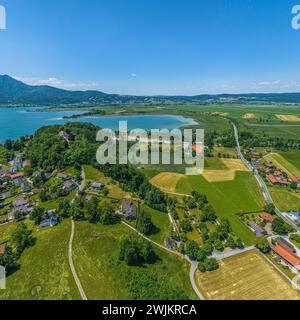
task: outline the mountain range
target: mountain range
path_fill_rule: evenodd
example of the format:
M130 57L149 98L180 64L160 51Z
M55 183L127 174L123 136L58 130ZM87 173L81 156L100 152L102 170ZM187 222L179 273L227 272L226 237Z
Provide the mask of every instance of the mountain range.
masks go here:
M166 101L183 103L188 102L198 102L202 103L217 102L231 102L248 103L261 102L296 103L300 103L300 93L265 93L261 94L257 93L237 94L204 95L188 96L135 96L127 95L109 94L98 91L73 91L61 89L45 85L38 86L28 85L7 75L0 76L0 105L37 105L50 106L64 104L78 104L82 103L91 104L118 104L134 102L161 102Z

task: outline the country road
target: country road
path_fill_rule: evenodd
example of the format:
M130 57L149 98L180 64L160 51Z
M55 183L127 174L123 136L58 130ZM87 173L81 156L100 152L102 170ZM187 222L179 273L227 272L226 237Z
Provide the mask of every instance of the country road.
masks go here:
M234 135L236 142L237 153L239 157L249 169L251 171L252 171L254 176L258 182L261 188L262 193L266 202L266 203L273 204L275 208L275 213L279 216L287 223L292 226L296 231L297 229L297 233L300 234L300 227L299 227L294 223L286 217L285 213L281 212L276 206L274 202L268 189L266 184L259 174L256 168L253 167L247 160L242 153L239 141L239 135L238 130L235 124L231 121L230 121L233 127L234 131Z
M68 253L69 263L73 277L80 293L82 300L88 300L86 295L84 291L76 271L73 261L72 252L72 248L75 230L75 225L73 220L71 220L71 234L69 242Z

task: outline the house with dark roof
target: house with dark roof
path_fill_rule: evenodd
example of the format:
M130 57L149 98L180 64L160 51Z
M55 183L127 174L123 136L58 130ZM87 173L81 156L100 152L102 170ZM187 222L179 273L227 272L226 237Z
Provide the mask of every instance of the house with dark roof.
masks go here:
M7 192L0 194L0 200L4 200L10 198L12 196L11 193L12 192Z
M68 191L69 192L70 192L78 188L78 184L74 181L72 180L68 180L63 183L64 189Z
M91 184L91 188L97 190L102 190L105 186L105 184L99 182L95 182Z
M250 222L249 223L250 229L255 233L257 237L261 237L265 235L267 235L267 231L263 228L253 221L252 221Z
M122 202L122 206L121 210L123 214L126 219L131 221L136 219L137 217L137 209L136 207L132 201L128 199L124 199Z
M54 209L55 210L51 210L45 213L45 220L44 220L40 223L40 227L52 227L58 224L59 220L57 215L56 214L56 210Z

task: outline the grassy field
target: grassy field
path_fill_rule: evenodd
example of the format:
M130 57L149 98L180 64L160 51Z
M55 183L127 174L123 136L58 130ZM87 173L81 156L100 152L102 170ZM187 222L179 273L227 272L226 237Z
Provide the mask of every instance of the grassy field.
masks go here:
M256 181L250 172L237 172L235 179L231 181L209 183L203 176L186 176L181 179L177 185L176 191L180 193L190 194L194 190L206 194L210 203L212 204L216 211L218 216L227 218L231 223L234 233L244 241L248 245L253 244L255 237L254 235L238 217L237 214L247 212L254 212L262 210L264 205L264 201Z
M300 171L300 150L295 150L291 151L285 152L280 152L280 155L285 158L286 162L287 161L296 168L297 168L298 171Z
M191 287L188 274L189 266L185 261L169 253L163 251L159 249L155 249L160 260L154 264L148 265L129 267L124 263L119 261L118 256L119 251L118 244L120 237L133 232L125 226L120 224L112 226L95 225L84 222L76 222L76 230L74 242L74 261L79 276L88 298L92 300L98 299L102 299L106 300L110 299L114 300L119 299L132 299L133 295L126 285L127 281L134 281L135 275L141 272L146 278L150 273L155 274L160 283L174 285L179 288L184 290L187 296L193 299L197 299ZM151 292L149 287L149 296Z
M104 174L96 169L89 165L85 165L84 167L85 177L88 183L89 182L101 182L105 184L109 191L109 197L115 198L117 199L121 199L127 196L129 194L125 192L119 187L119 186L117 182L113 181L111 178L107 177L104 176Z
M220 262L220 268L212 272L202 273L198 271L196 274L196 281L200 290L205 297L210 300L300 300L300 295L280 273L257 252L253 250L224 260Z
M148 237L152 239L152 240L158 243L163 244L165 239L169 234L170 228L170 222L167 213L164 213L153 209L145 205L141 205L142 209L146 211L146 212L150 214L152 223L153 223L156 228L156 230L153 234Z
M281 169L291 176L295 176L300 177L300 169L299 169L296 167L285 158L284 153L280 154L276 153L272 153L265 156L264 159L265 160L269 162L272 162L277 168Z
M70 233L70 221L64 221L57 226L53 228L40 229L34 233L37 239L35 245L25 250L20 260L20 269L15 272L7 278L7 289L0 292L0 299L35 300L57 300L80 299L79 293L71 273L68 262L68 244Z
M277 207L282 211L287 211L293 209L300 210L300 194L297 194L280 187L270 187L269 190L272 197Z

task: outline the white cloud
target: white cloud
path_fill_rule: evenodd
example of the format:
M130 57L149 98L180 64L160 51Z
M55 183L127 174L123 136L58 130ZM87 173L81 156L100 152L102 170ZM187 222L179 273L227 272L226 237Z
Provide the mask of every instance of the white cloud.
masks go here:
M137 74L135 73L131 73L131 77L137 77Z
M281 80L275 80L273 81L262 81L255 84L257 86L273 86L281 83Z

